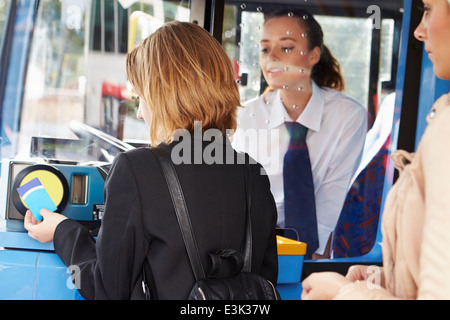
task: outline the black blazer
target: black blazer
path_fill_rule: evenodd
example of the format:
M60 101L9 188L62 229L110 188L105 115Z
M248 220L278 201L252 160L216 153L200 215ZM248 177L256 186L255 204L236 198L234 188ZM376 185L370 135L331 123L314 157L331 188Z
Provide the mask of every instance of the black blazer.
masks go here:
M84 299L144 299L141 283L144 262L153 297L159 299L186 299L195 281L182 238L163 172L156 156L148 148L141 148L117 155L105 182L105 212L96 242L89 231L73 220L65 220L59 224L55 232L54 241L55 250L66 266L76 266L73 270L80 270L74 282ZM230 248L240 250L245 231L246 202L243 164L208 164L204 162L199 164L179 164L175 166L182 186L197 242L206 272L210 271L211 263L208 254L209 250ZM253 247L252 271L260 274L276 285L278 270L278 264L275 229L277 218L276 206L270 190L269 181L260 164L250 164L252 171L252 212ZM204 142L192 140L191 143L200 143L201 151L229 160L230 151L236 161L236 154L226 138L224 142ZM179 142L163 147L170 152ZM215 149L217 153L211 153L211 148ZM219 150L224 150L221 156Z

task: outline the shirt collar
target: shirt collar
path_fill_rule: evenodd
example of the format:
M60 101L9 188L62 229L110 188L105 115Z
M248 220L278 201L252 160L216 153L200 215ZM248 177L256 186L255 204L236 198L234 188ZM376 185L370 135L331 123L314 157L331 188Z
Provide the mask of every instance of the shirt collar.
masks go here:
M304 111L296 121L309 129L315 131L320 131L324 106L324 99L322 91L318 85L312 80L312 89L313 93ZM277 127L281 125L286 121L291 120L280 98L280 93L278 89L276 92L273 92L271 97L268 97L268 99L272 99L271 104L271 111L269 128L272 129Z

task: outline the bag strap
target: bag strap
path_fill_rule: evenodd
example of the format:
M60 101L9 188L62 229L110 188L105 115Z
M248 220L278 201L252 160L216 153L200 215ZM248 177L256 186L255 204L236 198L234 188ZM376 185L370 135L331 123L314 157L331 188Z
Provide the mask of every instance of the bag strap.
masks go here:
M247 208L246 209L247 214L246 215L246 231L244 239L244 263L243 272L251 272L252 250L252 235L251 212L251 190L252 176L251 169L244 161L245 181L245 187Z
M204 279L205 277L205 273L201 261L199 253L192 230L191 222L188 213L187 208L181 186L173 164L168 153L164 150L160 148L152 148L151 150L158 156L167 182L174 207L183 238L194 274L197 280Z
M172 161L168 152L160 148L155 148L150 148L157 156L160 162L168 185L180 228L194 274L197 281L205 278L205 273L202 264L192 227L182 189ZM243 270L247 272L251 271L252 243L250 212L251 205L250 198L250 184L251 172L244 164L246 180L247 211L246 224L246 232L244 240L244 265Z

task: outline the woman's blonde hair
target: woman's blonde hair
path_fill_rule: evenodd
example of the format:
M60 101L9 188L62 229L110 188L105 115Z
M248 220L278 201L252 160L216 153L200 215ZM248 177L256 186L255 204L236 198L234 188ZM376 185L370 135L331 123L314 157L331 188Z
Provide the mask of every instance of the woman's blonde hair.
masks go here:
M195 121L201 121L203 131L213 128L218 129L225 134L227 129L236 129L236 123L237 109L240 104L240 97L231 62L221 45L203 28L193 23L173 21L165 24L150 36L139 46L127 55L127 61L126 66L128 79L136 92L148 105L151 117L150 130L150 139L152 144L167 143L173 142L173 134L178 129L185 129L193 133Z

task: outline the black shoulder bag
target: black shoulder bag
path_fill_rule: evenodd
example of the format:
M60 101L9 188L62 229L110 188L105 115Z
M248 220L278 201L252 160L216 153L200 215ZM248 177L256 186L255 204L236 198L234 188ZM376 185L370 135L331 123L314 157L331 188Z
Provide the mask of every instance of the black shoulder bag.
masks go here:
M232 249L220 249L209 253L212 260L212 270L206 277L201 261L192 228L183 193L173 164L168 153L164 150L159 148L152 148L152 151L158 156L168 185L175 210L190 261L196 280L187 300L278 300L280 297L275 287L270 281L255 273L251 273L252 241L250 211L251 204L250 200L251 172L245 164L247 202L246 233L244 240L245 246L243 255L239 252ZM231 276L223 278L217 277L221 259L231 259L235 267L235 273Z

